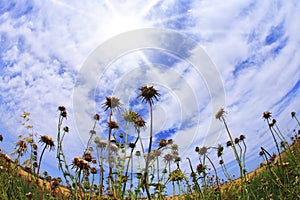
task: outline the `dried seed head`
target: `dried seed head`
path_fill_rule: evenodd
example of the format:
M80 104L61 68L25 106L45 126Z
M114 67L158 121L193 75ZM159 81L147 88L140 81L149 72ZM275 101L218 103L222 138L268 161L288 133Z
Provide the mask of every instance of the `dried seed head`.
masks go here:
M138 117L134 122L135 127L138 128L144 128L146 126L146 122L140 117Z
M296 115L296 112L291 112L291 116L293 119Z
M246 139L245 135L240 135L239 138L242 142L245 138Z
M118 129L119 127L118 123L114 121L111 121L106 124L108 124L108 128L109 127L112 129Z
M50 147L49 150L53 150L55 145L54 146L54 142L53 138L47 135L43 135L42 137L41 135L39 142L46 145L46 146Z
M161 139L158 145L161 149L162 148L166 146L167 146L167 142L166 139Z
M205 155L207 153L208 149L208 148L204 146L200 148L198 153L201 155Z
M91 173L93 174L97 174L97 169L94 167L91 168Z
M221 160L219 162L220 165L224 164L224 162L225 161Z
M220 108L215 115L216 119L220 120L223 118L221 117L225 117L223 116L227 113L226 112L223 108Z
M272 115L272 113L268 111L265 111L263 114L263 118L266 119L270 119Z
M106 101L103 104L104 109L105 107L105 112L108 109L119 109L121 105L120 100L119 98L112 96L110 97L106 97Z
M234 141L235 144L238 144L240 140L238 139L240 138L235 138Z
M195 152L199 152L200 149L197 145L195 148Z
M95 120L98 121L100 120L100 115L99 114L95 114L94 117Z
M3 140L3 136L1 134L0 136L0 142L4 141Z
M62 112L67 110L66 109L64 106L60 106L59 105L58 110Z
M130 148L134 149L136 145L135 144L134 142L131 142L128 144Z
M144 86L140 88L139 87L140 92L139 96L142 100L142 102L146 101L147 103L151 103L153 104L155 99L157 102L158 100L158 96L160 96L160 95L156 89L155 90L154 86L150 85L145 85L147 86Z
M92 156L91 153L86 153L83 155L83 159L89 162L93 161L92 160Z
M227 141L226 145L227 147L232 146L232 145L231 141Z

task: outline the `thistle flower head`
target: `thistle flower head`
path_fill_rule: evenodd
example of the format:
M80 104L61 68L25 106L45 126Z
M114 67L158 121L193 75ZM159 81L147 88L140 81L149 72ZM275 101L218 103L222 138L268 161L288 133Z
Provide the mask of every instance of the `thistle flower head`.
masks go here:
M272 113L268 111L265 111L263 114L263 118L266 119L270 119L272 115Z
M105 107L105 111L109 109L117 109L121 106L120 99L116 97L112 96L110 97L106 97L106 101L103 104L104 109Z
M198 164L196 169L199 174L201 173L205 173L206 167L206 166L202 164Z
M91 153L86 153L83 155L83 159L89 162L93 161L92 160L92 156Z
M138 128L144 128L146 126L146 122L140 117L138 117L134 122L135 127Z
M81 169L79 170L84 170L88 171L90 167L88 161L85 160L80 158L77 156L75 157L74 158L72 164L73 167L71 168Z
M208 149L208 148L204 146L200 148L198 153L201 155L205 155L207 153Z
M134 123L135 121L139 116L137 113L131 110L126 110L128 111L125 111L123 115L122 115L125 121L129 123Z
M54 146L54 142L53 138L47 135L43 135L42 137L41 135L39 142L43 144L44 144L49 147L49 150L53 150L55 145Z
M186 178L186 177L183 172L179 169L177 169L173 171L169 174L169 177L170 181L174 182L175 181L180 181Z
M158 145L161 149L162 148L166 146L167 146L167 142L166 139L161 139Z
M118 129L119 127L118 123L114 121L111 121L107 123L109 128L114 129Z
M223 108L220 108L215 115L216 119L220 120L223 118L221 117L225 117L223 116L227 113L226 112Z
M150 85L147 85L139 88L140 92L139 96L142 100L142 102L146 101L147 103L151 103L153 104L155 99L157 102L158 100L158 96L160 96L160 95L156 89L155 90L154 86Z

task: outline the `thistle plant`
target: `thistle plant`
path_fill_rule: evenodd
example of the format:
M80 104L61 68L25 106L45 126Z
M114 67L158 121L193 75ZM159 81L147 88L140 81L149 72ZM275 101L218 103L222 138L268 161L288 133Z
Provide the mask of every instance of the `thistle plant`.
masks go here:
M291 111L291 117L296 120L299 126L300 126L300 122L297 117L296 114L297 113L293 111L292 113Z
M140 92L139 96L142 100L142 102L144 102L149 103L150 115L150 139L149 143L147 156L146 161L144 177L145 188L146 190L147 196L149 200L151 199L151 195L149 189L147 178L148 174L149 161L150 161L149 157L151 152L152 147L153 131L152 133L153 127L153 120L152 107L155 100L158 101L158 98L160 95L156 89L151 85L147 85L140 88L139 87Z
M263 114L263 119L266 120L267 124L272 136L275 143L279 158L281 164L282 163L281 154L280 156L281 150L280 152L279 144L277 140L273 131L272 127L274 123L274 122L272 123L271 121L272 113L268 111L265 111Z
M43 135L42 137L41 135L39 142L42 143L42 144L44 147L41 153L41 155L39 161L37 173L38 177L40 174L40 170L42 159L43 156L46 149L49 148L49 151L54 150L54 142L53 138L47 135Z
M242 160L241 160L236 148L234 141L230 132L227 124L225 118L226 111L222 108L218 110L218 111L215 115L216 119L217 119L223 122L224 125L230 140L230 144L232 148L237 162L240 169L240 176L242 180L242 184L243 194L244 196L247 195L247 190L246 186L247 182L245 174L246 169L243 169L243 165ZM228 145L228 142L227 143Z
M107 125L108 123L108 159L109 167L108 184L109 188L113 189L112 190L108 192L112 192L114 197L116 196L116 193L114 183L112 167L111 154L111 139L112 129L115 129L119 128L118 124L112 120L113 110L118 110L120 107L121 106L120 99L116 97L112 96L110 97L106 97L106 101L103 104L104 109L105 107L105 111L109 110L109 119Z

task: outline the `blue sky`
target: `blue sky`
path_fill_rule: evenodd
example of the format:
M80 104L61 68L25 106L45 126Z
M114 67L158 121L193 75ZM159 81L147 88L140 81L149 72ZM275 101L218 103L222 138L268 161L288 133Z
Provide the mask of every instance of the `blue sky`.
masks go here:
M257 167L261 161L258 155L260 145L272 150L274 146L261 115L266 110L271 111L288 137L296 125L290 118L290 111L299 112L300 42L299 29L300 2L294 1L198 1L151 0L147 1L62 1L58 0L34 1L13 1L5 0L0 3L0 129L4 139L0 147L9 153L13 148L13 142L17 140L17 136L25 132L21 125L19 116L25 111L30 112L34 129L39 135L48 134L55 138L57 118L59 105L65 105L70 115L66 123L71 127L71 134L67 135L65 143L69 160L81 154L93 123L91 118L95 112L100 113L102 123L97 126L97 134L105 139L105 124L107 115L101 107L100 103L104 102L104 97L113 94L118 95L123 103L123 109L136 109L148 122L148 112L144 105L135 100L138 93L137 88L148 83L154 84L161 94L160 100L154 107L154 120L155 144L163 137L172 138L179 146L183 158L193 155L193 163L197 165L197 157L194 151L194 146L215 146L226 143L228 139L220 123L214 119L210 89L207 83L207 77L195 70L195 66L188 62L190 54L182 51L183 56L173 55L170 51L154 49L138 49L116 58L107 66L96 69L99 74L92 72L87 75L94 78L96 84L86 86L94 89L94 94L82 88L89 96L74 99L74 93L81 83L78 76L93 55L97 55L97 48L107 41L125 32L143 28L151 28L168 29L194 40L206 53L219 73L215 75L221 78L225 95L225 105L220 105L228 111L227 120L232 133L236 137L243 133L247 137L248 153L247 168L249 172ZM55 153L49 152L43 168L56 173ZM80 120L76 119L75 109L77 100L81 102L87 99L86 104L81 104L82 111ZM171 49L181 48L185 50L191 47L186 43L174 43ZM228 149L225 154L225 160L232 161L232 154ZM148 138L148 128L143 132L143 139L146 145ZM186 160L182 167L188 169Z

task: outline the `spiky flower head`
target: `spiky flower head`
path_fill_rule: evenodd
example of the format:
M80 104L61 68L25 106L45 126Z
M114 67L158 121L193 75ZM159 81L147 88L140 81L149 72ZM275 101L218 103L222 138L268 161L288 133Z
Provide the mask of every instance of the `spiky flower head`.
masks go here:
M166 146L167 146L167 142L166 139L161 139L158 145L160 147L158 148L162 148Z
M86 153L83 155L83 159L89 162L93 161L92 160L92 156L91 153Z
M81 169L79 170L84 170L88 171L90 167L89 164L89 162L85 160L80 158L77 156L78 157L74 157L72 164L73 167L71 168Z
M42 137L41 135L39 142L43 144L44 144L49 147L49 150L53 150L55 145L54 146L54 141L52 137L47 135L43 135Z
M146 122L140 117L138 117L134 122L135 127L138 128L144 128L146 126Z
M140 92L139 96L142 100L142 102L146 101L147 103L151 103L153 104L154 102L154 98L157 102L158 100L158 96L159 96L161 95L157 92L159 91L155 89L154 86L150 85L147 85L139 88Z
M170 181L174 182L175 181L180 181L186 178L185 174L179 169L177 169L173 171L169 174L169 177Z
M118 129L119 127L118 123L114 121L111 121L107 123L109 128L114 129Z
M125 121L129 123L134 123L135 121L139 116L140 115L135 112L131 110L126 110L123 115L122 115Z
M120 99L116 97L112 96L108 97L106 97L106 101L103 104L104 109L105 107L105 111L109 109L117 109L121 106Z
M215 115L216 119L221 120L223 116L224 118L224 114L226 114L226 112L223 108L220 108Z
M265 111L263 114L263 118L266 119L270 119L272 115L272 113L268 111Z

